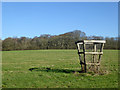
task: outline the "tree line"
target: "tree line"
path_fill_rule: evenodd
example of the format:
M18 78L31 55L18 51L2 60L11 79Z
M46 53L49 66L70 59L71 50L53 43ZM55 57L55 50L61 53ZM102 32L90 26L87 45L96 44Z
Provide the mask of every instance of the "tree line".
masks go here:
M85 36L87 35L83 32L79 30L73 30L75 31L68 32L63 34L57 35L44 34L39 36L40 37L35 36L34 38L22 37L19 38L15 37L9 37L3 40L0 40L1 43L2 41L2 50L4 51L19 50L32 50L47 49L76 49L76 47L75 42L79 40L86 40L84 39L93 40L106 40L106 43L104 47L106 49L120 49L118 44L118 37L106 37L106 38L99 36Z

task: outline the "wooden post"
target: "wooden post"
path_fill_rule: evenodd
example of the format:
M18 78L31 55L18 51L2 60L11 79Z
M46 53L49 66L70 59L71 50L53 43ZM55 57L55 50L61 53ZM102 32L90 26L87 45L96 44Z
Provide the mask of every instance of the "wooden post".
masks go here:
M96 52L96 44L94 44L94 52ZM97 55L93 55L93 64L95 61L95 56Z
M96 68L95 62L96 58L96 54L94 54L93 57L93 62L94 66L93 64L92 68L94 72ZM96 44L94 44L93 49L94 51L92 52L96 52Z
M80 47L79 43L77 43L78 51L79 53L80 51Z
M99 62L98 68L98 72L100 68L100 65L102 54L99 55L98 64ZM102 43L100 48L100 52L103 52L104 43Z
M81 58L80 49L80 45L82 45L82 43L77 43L77 47L79 56L80 64L83 71L83 65L82 67L83 63Z
M86 73L86 59L85 50L86 46L85 48L85 43L83 41L83 46L84 58L84 70Z
M104 44L102 43L100 48L100 52L104 52L103 51ZM99 55L99 58L98 63L100 63L102 55Z

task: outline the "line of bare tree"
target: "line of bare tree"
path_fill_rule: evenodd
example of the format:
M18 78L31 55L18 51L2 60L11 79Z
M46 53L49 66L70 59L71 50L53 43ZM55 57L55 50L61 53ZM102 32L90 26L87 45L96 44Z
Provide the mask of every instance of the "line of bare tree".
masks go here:
M40 35L38 38L37 36L33 38L23 37L18 38L16 37L9 37L3 40L0 40L1 43L2 41L2 50L4 51L19 50L32 50L47 49L76 49L76 47L75 42L79 40L89 39L89 40L93 39L91 40L106 40L106 43L104 48L107 49L120 49L119 45L118 44L118 37L106 37L106 38L99 36L85 36L87 35L83 32L79 30L73 30L75 31L64 33L65 34L56 35L52 35L46 34Z

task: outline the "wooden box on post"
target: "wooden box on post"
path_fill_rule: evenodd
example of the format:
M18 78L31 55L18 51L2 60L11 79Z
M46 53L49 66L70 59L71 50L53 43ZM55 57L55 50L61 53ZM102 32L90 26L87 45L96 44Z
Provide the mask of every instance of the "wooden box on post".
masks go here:
M96 72L100 71L99 70L101 58L102 54L103 56L103 51L104 43L106 43L106 41L104 40L80 40L82 41L77 41L76 43L78 51L79 58L81 66L83 72L87 72L89 70Z

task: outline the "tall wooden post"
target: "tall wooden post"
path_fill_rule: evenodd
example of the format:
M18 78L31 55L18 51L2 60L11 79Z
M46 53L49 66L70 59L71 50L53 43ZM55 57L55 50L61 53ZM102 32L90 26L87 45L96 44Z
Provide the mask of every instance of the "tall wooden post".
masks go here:
M85 52L84 54L84 72L86 72L86 58ZM85 47L86 49L84 41L83 43L83 51L84 53L85 51Z

